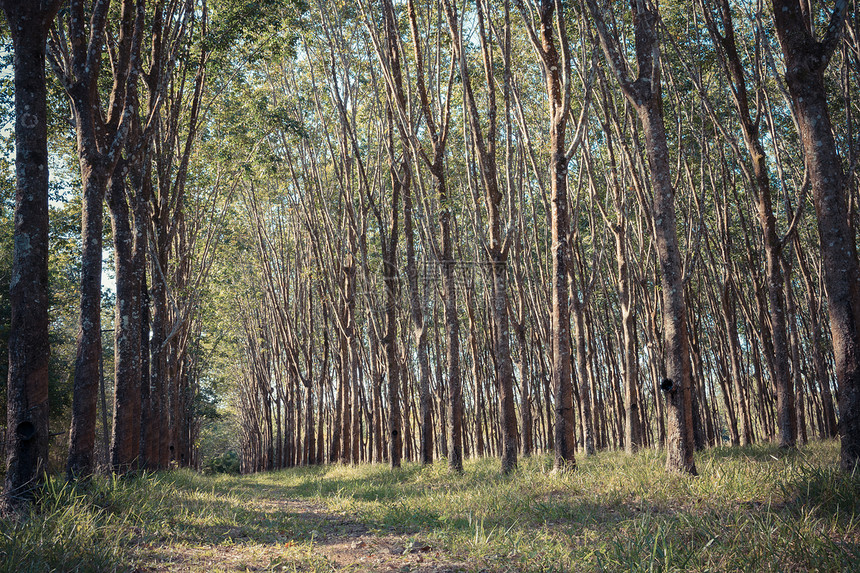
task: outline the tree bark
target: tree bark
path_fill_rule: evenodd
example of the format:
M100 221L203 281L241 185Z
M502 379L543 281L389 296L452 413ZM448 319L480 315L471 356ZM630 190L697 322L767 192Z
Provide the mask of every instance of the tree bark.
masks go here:
M570 260L568 200L567 196L568 158L565 145L568 113L570 109L570 81L571 73L564 6L560 0L542 0L538 8L540 24L539 35L532 29L529 15L519 0L517 5L526 24L532 44L539 53L545 77L550 116L549 135L549 172L551 180L551 226L552 288L551 303L552 387L555 411L553 439L555 470L575 469L575 435L571 365L568 266ZM558 43L561 47L564 58L559 53Z
M82 226L81 286L79 328L76 346L77 350L74 371L74 385L67 474L69 480L85 478L95 471L95 424L96 418L100 359L102 351L101 340L101 315L102 237L103 218L102 211L103 194L108 179L82 157L81 162L82 177L84 181L84 200Z
M583 439L584 451L587 456L593 455L595 451L594 424L592 390L590 382L590 374L588 370L587 344L583 303L578 294L574 294L572 307L574 318L574 332L576 344L576 364L582 414L581 428L583 433Z
M662 110L659 44L656 29L658 14L656 8L641 0L636 0L631 7L634 29L638 76L634 81L628 74L628 65L620 48L618 37L611 34L594 0L586 0L590 14L595 21L604 53L618 80L625 96L637 112L643 130L653 193L652 215L657 248L662 295L663 328L666 376L661 385L667 398L667 470L695 474L693 423L692 379L681 261L678 245L674 204L675 190L672 183L669 154Z
M60 5L60 0L24 2L3 0L2 7L8 23L14 50L16 177L14 240L10 286L11 321L8 341L9 363L7 386L6 465L5 485L0 503L11 508L32 500L47 471L49 434L48 407L49 318L48 313L48 195L49 173L47 146L46 40L51 23Z
M485 192L485 203L488 219L488 243L485 248L492 275L491 306L494 326L492 343L497 366L497 382L499 394L502 451L501 460L501 473L508 473L516 469L518 444L517 424L513 391L513 366L510 350L510 338L508 312L508 291L507 262L509 247L507 237L503 235L501 215L502 194L499 185L496 152L497 111L495 98L492 44L485 18L489 17L488 5L480 1L476 4L478 25L485 82L488 86L486 116L483 122L475 100L467 62L464 53L456 10L446 0L446 10L454 53L459 63L465 102L472 143L476 152L481 178ZM510 53L508 3L505 1L504 60L506 78L510 75L509 63ZM507 82L504 96L510 95ZM488 125L485 134L481 123Z
M141 415L141 371L140 367L141 307L140 303L141 285L139 267L144 261L137 256L142 252L136 244L137 238L130 221L130 212L124 176L127 166L125 162L120 162L117 167L108 192L108 203L110 208L116 265L116 318L114 327L115 345L115 386L113 417L113 429L110 450L110 463L114 471L121 473L133 468L139 454Z
M401 385L401 379L397 353L396 297L397 289L396 262L395 258L397 239L397 207L401 184L398 174L392 174L393 191L392 208L393 217L389 243L384 253L384 277L386 292L385 314L386 318L386 330L383 342L386 354L388 377L389 410L388 425L389 447L389 463L392 468L400 468L403 445L403 437L401 433L402 417L400 405ZM409 185L408 178L408 165L404 164L404 179L403 185Z
M154 469L163 469L167 464L164 444L166 440L168 411L167 354L165 341L167 334L167 293L163 275L166 273L167 257L166 247L160 247L159 243L163 240L163 233L157 233L153 239L156 244L156 251L150 265L150 274L152 281L149 294L151 323L150 328L150 388L149 417L142 422L146 425L146 461ZM160 220L154 219L154 226L158 229Z
M642 446L642 428L639 409L638 388L638 355L635 338L635 321L633 292L630 286L626 231L626 222L619 209L619 221L612 230L615 238L616 250L616 262L618 270L618 293L621 310L624 378L625 434L625 453L632 454Z
M692 381L680 254L678 249L674 207L674 195L669 168L669 157L662 115L658 102L654 103L639 112L645 135L654 194L653 216L659 257L663 304L663 328L665 344L667 377L664 383L669 406L667 413L667 470L695 474L692 408Z
M138 78L138 62L144 14L143 3L132 0L123 0L119 21L119 30L112 68L112 84L106 117L99 106L99 77L104 40L109 14L110 0L100 0L93 5L91 16L85 19L83 0L72 0L69 10L68 35L53 34L51 40L51 62L72 102L83 191L80 324L77 340L69 450L66 472L68 479L85 478L93 473L97 389L101 351L101 294L103 214L102 204L106 190L120 157L134 111L134 100L128 97ZM58 44L66 37L70 38L71 46Z
M719 18L722 25L722 34L717 28L715 11L703 0L702 5L711 37L717 47L720 61L731 84L733 98L743 133L745 144L752 164L754 193L765 249L765 274L767 286L768 313L773 349L774 381L777 391L777 410L780 447L789 448L794 446L797 433L797 419L795 413L793 379L789 368L790 362L787 331L784 289L784 280L781 267L782 245L777 235L776 223L771 196L771 189L766 156L759 133L759 124L751 118L746 82L740 56L737 50L731 11L727 0L719 0Z
M833 134L824 81L824 72L834 51L839 43L847 9L848 0L837 0L827 31L821 41L816 41L814 32L809 29L799 0L773 0L774 20L778 38L785 58L785 76L798 124L804 156L814 196L828 305L838 388L841 446L840 462L843 471L852 472L860 461L860 276L854 232L850 220L847 183Z

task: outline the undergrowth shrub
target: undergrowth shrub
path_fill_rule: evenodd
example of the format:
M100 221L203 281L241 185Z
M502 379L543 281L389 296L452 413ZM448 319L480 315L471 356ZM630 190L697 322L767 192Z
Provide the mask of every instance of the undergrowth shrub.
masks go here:
M218 473L239 475L240 471L240 462L237 453L233 451L230 451L205 460L203 464L203 472L207 474L214 474Z

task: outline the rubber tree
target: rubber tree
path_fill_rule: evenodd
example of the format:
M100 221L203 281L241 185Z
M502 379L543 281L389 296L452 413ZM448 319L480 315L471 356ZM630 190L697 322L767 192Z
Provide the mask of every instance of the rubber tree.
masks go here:
M666 375L660 386L667 397L667 470L696 475L694 452L691 365L681 260L677 235L674 202L676 192L670 169L670 159L662 107L660 46L657 34L658 8L646 0L634 0L631 9L634 33L637 75L634 79L617 34L608 25L596 0L586 0L587 9L595 23L605 57L619 83L623 94L636 111L643 131L653 196L651 214L656 241L662 294L662 314Z
M11 320L8 343L9 361L7 396L6 470L2 504L13 507L31 500L47 469L49 432L48 419L48 371L49 349L48 326L48 190L49 176L47 142L46 42L49 30L60 5L60 0L43 0L28 2L3 0L1 4L8 23L14 50L16 185L14 223L14 240L10 294Z
M128 133L133 112L128 88L137 82L144 13L142 0L123 0L118 21L111 22L110 0L97 0L87 12L84 0L72 0L64 18L58 20L51 33L49 61L71 101L83 187L80 321L76 347L72 415L66 473L69 480L89 476L94 469L96 402L101 352L101 300L103 205L106 191L112 177L123 177L125 173L115 173ZM100 90L103 54L107 36L116 34L116 40L111 69L111 87L106 95ZM101 100L107 95L106 109Z
M531 43L538 54L545 79L549 108L549 170L551 194L552 278L551 323L552 366L551 371L555 411L553 444L555 457L554 466L558 470L575 468L575 427L571 373L570 323L568 269L571 259L569 238L568 167L572 151L566 149L567 124L571 103L571 61L564 4L561 0L542 0L537 8L539 19L539 31L533 28L531 16L519 0L515 2L520 12Z
M839 43L848 8L848 0L837 0L821 40L817 40L813 23L815 18L807 12L809 5L798 0L772 0L774 21L785 64L785 78L792 101L814 198L818 227L838 388L839 428L841 440L841 468L852 472L860 460L860 274L855 237L848 205L848 184L834 137L828 105L824 73Z
M781 265L783 241L778 237L772 199L768 162L759 128L759 122L754 120L741 57L738 51L731 9L728 0L699 0L710 36L716 49L717 60L731 87L732 99L735 107L752 168L751 187L758 212L765 250L765 272L767 288L768 314L773 348L774 380L777 391L777 407L779 440L780 446L786 448L794 446L797 433L797 419L795 411L793 382L791 377L785 309L784 280ZM746 444L749 430L742 422L742 433ZM760 117L760 110L756 110L756 115ZM757 98L756 102L761 102L763 98Z
M508 312L508 282L507 265L511 236L504 227L502 221L502 205L503 195L498 175L497 154L497 107L495 94L494 61L490 6L483 0L476 3L478 28L484 77L487 87L487 107L483 117L478 109L455 6L446 1L446 12L452 45L459 68L469 129L484 189L488 231L486 242L483 246L492 274L491 304L493 321L493 349L497 365L502 449L501 462L501 473L509 473L517 467L518 432L513 387L513 363L511 357ZM510 30L509 3L504 2L505 22L502 41L504 66L509 76L510 48L509 34Z

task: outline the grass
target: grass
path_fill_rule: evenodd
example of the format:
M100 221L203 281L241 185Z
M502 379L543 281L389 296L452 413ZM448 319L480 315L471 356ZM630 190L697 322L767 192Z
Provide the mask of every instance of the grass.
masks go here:
M337 568L324 551L326 544L359 530L364 535L426 541L465 571L716 571L779 572L789 571L860 572L860 475L845 475L838 470L836 442L814 443L795 452L783 452L770 445L713 449L697 455L698 478L665 474L660 452L644 451L632 456L610 451L579 460L576 472L552 473L550 457L538 456L523 460L514 475L499 476L497 459L469 460L463 475L451 475L442 461L426 468L412 463L395 472L382 465L301 468L250 476L205 476L183 471L123 479L97 479L84 491L52 481L45 488L39 509L14 521L0 521L0 571L219 571L331 571ZM317 510L300 511L286 499Z

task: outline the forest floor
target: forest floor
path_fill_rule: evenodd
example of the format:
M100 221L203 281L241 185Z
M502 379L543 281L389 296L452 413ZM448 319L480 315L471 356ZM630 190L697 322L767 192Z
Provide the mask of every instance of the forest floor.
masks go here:
M276 498L259 498L245 505L247 509L256 513L257 519L239 526L221 526L210 531L206 538L167 543L160 541L140 545L134 551L135 572L214 571L404 571L424 573L439 573L471 570L469 563L454 561L429 543L391 528L387 530L374 529L350 516L334 513L322 504L296 499ZM290 516L289 523L273 529L270 524L280 516Z
M427 467L409 463L395 472L382 465L299 468L248 476L204 475L183 471L119 479L99 478L86 491L51 480L46 487L38 510L16 520L0 520L0 571L128 571L132 572L349 571L445 572L586 571L782 571L860 572L860 476L841 473L837 468L838 443L817 442L790 453L769 445L713 449L697 454L698 478L665 474L661 452L644 451L632 456L612 451L579 458L575 472L553 473L549 455L524 459L515 473L501 477L497 459L468 460L463 475L450 475L443 460Z

